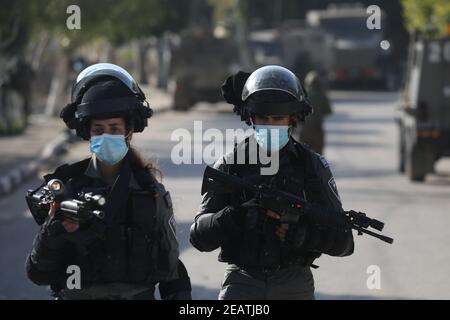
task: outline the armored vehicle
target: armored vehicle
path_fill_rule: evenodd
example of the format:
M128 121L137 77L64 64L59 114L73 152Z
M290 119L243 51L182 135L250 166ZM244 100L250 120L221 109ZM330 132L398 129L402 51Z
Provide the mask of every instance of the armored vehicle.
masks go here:
M411 181L424 181L426 174L433 172L436 161L442 157L450 156L450 37L444 39L434 40L420 38L412 42L409 52L408 63L397 116L399 131L399 146L398 150L399 170L406 173Z

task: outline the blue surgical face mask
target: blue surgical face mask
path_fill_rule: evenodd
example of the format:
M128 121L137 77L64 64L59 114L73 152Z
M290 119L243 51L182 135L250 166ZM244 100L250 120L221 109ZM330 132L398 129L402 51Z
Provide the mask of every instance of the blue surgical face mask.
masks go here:
M267 151L276 152L283 148L287 144L289 140L289 126L277 125L255 125L255 138L259 146Z
M91 152L95 154L98 159L102 162L108 165L113 165L117 163L124 158L128 151L128 146L125 139L125 135L116 135L104 134L102 135L92 136L90 140L90 148Z

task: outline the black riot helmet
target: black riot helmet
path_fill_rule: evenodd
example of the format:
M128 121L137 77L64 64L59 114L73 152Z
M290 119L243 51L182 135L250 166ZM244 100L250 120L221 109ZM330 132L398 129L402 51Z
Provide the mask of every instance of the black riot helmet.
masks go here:
M132 76L124 69L116 65L108 63L99 63L88 67L79 74L75 83L72 89L71 102L62 111L60 116L64 121L69 129L75 129L78 136L86 140L90 138L89 129L89 120L96 118L100 118L123 117L128 120L133 124L134 132L142 132L147 125L147 120L153 115L153 110L149 107L144 94Z
M307 98L307 93L298 78L290 71L284 67L273 65L268 65L260 68L251 73L246 82L242 90L241 99L244 102L242 107L243 119L249 122L249 119L255 115L292 115L299 121L303 121L307 115L311 114L313 110Z

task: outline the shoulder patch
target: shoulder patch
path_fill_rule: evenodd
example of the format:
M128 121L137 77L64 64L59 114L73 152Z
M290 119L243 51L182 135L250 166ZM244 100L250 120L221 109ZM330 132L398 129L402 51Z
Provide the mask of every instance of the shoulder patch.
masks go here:
M319 155L319 159L321 162L324 168L329 168L330 164L329 166L329 163L326 158L322 155L316 154Z
M163 198L167 208L171 209L173 207L171 197L169 192L168 191L164 194Z
M334 179L334 177L333 177L329 179L328 184L328 185L332 192L339 201L340 203L341 201L341 200L338 193L336 183Z

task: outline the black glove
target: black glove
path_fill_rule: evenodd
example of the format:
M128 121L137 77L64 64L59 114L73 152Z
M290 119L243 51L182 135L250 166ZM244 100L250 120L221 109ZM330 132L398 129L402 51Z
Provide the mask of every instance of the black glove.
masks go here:
M225 81L221 87L223 97L227 103L232 104L236 107L241 107L243 103L241 97L242 91L245 84L251 73L240 71L235 74L228 77ZM236 109L235 107L235 113Z
M60 215L56 215L53 217L48 216L42 226L41 231L45 237L52 237L61 235L67 233L65 229L62 224L63 220L63 219Z
M216 213L214 217L216 223L226 230L233 231L237 231L241 232L245 230L250 231L257 231L262 230L263 223L267 220L266 211L257 200L254 198L237 206L228 206Z
M244 203L240 207L240 211L242 212L241 216L242 216L244 228L250 231L261 231L265 221L267 220L267 214L266 216L267 209L261 206L260 202L254 198Z
M38 270L45 271L50 271L56 269L58 258L61 254L62 250L64 250L65 242L63 236L66 232L60 220L53 218L49 216L44 224L42 225L40 230L34 240L32 250L30 256L31 262L36 265Z
M296 225L289 229L287 236L287 243L297 249L308 251L316 251L334 256L338 256L345 251L352 239L351 232L351 225L348 219L344 214L333 212L329 212L318 204L313 203L305 206L305 214Z

